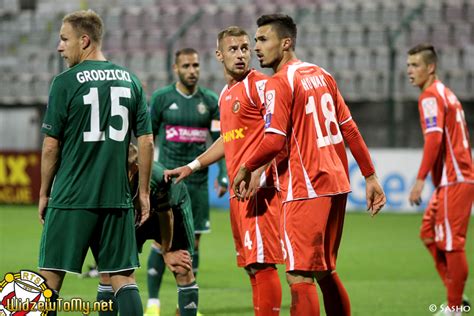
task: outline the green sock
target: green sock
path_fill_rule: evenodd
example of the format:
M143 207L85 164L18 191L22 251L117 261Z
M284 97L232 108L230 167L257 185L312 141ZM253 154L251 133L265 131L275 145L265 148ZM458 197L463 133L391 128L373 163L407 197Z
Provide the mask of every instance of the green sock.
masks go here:
M118 308L120 312L120 315L125 316L143 316L143 308L142 304L137 285L135 284L128 284L121 287L117 292L115 296L118 303Z
M178 286L178 303L180 314L182 316L194 316L197 314L199 295L199 290L198 286L195 281L187 285L182 286Z
M152 247L148 258L147 269L147 278L148 294L148 298L159 298L159 292L161 285L166 266L163 257L158 249Z
M193 255L192 258L192 265L194 277L197 278L198 269L199 263L199 251L197 250L195 250Z
M117 316L118 314L118 304L116 298L115 298L113 289L111 285L107 285L101 284L99 282L97 296L96 300L99 302L100 301L106 302L108 303L107 308L107 310L102 310L98 311L98 315L101 316ZM112 302L111 304L108 302Z

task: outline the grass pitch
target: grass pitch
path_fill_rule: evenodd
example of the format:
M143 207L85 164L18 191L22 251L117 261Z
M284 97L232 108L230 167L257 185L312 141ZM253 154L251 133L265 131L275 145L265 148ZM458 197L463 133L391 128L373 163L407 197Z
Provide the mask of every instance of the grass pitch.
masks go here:
M437 275L431 258L418 237L421 214L404 214L383 213L372 219L365 213L349 213L346 218L344 234L338 260L338 272L350 295L353 315L404 315L413 316L434 314L427 310L430 304L440 304L446 299L441 281ZM201 241L200 268L198 276L200 291L199 310L205 315L253 315L250 284L244 270L236 268L233 244L228 216L228 212L213 210L211 214L212 233L202 237ZM41 230L35 206L0 206L0 277L9 272L17 272L22 269L37 271L37 260ZM60 295L66 298L78 297L88 300L95 300L98 279L79 279L76 275L68 274ZM167 272L160 293L162 316L174 315L177 299L176 286L171 273ZM471 273L466 285L465 293L474 301L474 225L471 219L466 249ZM146 304L147 295L146 284L146 265L150 244L147 243L140 258L143 267L136 272L142 300ZM290 298L289 289L284 278L284 267L280 265L279 269L283 288L282 315L289 315ZM93 262L92 257L88 256L84 269ZM60 313L60 315L70 315L73 313Z

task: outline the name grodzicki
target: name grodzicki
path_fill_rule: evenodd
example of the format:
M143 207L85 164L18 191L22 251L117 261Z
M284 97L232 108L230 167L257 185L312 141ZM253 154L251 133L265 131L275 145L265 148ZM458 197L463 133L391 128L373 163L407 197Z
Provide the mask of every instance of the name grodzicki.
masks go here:
M102 70L85 70L77 73L76 78L80 84L89 81L96 81L121 80L130 82L132 81L129 72L119 69L108 69Z

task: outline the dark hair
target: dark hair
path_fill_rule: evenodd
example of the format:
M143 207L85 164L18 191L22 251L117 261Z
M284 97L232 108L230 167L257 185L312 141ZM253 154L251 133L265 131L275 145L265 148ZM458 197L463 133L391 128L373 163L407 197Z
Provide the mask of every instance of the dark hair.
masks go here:
M100 16L94 11L89 9L90 10L84 10L76 11L72 13L66 15L63 19L63 23L69 23L73 28L78 35L87 34L93 43L100 44L102 40L103 30L103 22Z
M415 46L408 51L408 55L412 55L420 53L423 59L426 64L437 64L438 59L436 51L433 45L432 45L428 43L422 43Z
M194 54L199 55L197 51L193 48L182 48L184 49L177 50L175 54L175 63L176 65L179 57L179 56L184 55L190 55Z
M260 27L266 25L271 25L275 30L279 37L280 38L291 38L292 42L292 47L294 51L296 44L297 33L297 29L296 25L291 17L287 15L281 14L270 14L268 15L264 15L260 16L257 20L257 26Z
M222 40L226 37L232 36L234 37L245 36L249 37L247 32L242 28L238 26L230 26L222 30L218 33L217 40L218 47L219 49Z

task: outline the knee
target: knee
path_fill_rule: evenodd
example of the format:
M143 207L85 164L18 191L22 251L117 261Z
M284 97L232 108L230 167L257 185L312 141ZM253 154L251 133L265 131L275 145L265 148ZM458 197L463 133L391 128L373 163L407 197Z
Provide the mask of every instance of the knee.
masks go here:
M103 285L109 285L111 284L110 275L107 273L99 273L99 283Z
M48 287L59 292L62 286L63 281L65 276L65 272L63 271L49 270L40 270L40 274L47 280L46 283Z
M135 278L133 270L126 270L128 271L123 271L112 273L110 273L110 282L114 290L115 291L116 291L125 285L130 284L136 284Z
M427 246L428 246L434 243L436 241L432 238L421 237L421 239L424 245Z
M245 271L246 270L248 274L250 274L254 275L260 271L267 269L276 269L276 268L275 264L263 263L254 263L245 267Z
M290 271L286 273L286 278L289 286L299 283L314 283L314 279L313 272L307 271Z
M195 281L195 278L193 272L185 269L183 268L178 268L175 272L175 276L176 282L178 286L182 286L187 285Z

